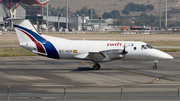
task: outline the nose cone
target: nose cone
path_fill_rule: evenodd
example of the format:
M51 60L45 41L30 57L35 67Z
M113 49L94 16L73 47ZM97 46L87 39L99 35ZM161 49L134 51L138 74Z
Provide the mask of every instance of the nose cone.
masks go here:
M175 58L170 55L166 53L155 49L155 53L154 54L158 57L156 58L163 59L173 59Z

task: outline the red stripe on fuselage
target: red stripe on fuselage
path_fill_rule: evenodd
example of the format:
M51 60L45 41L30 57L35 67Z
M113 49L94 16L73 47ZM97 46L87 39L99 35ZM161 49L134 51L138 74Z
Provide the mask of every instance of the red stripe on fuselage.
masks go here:
M43 53L45 53L45 50L41 43L39 42L33 37L26 32L20 29L18 29L27 35L36 45L38 50L38 52Z

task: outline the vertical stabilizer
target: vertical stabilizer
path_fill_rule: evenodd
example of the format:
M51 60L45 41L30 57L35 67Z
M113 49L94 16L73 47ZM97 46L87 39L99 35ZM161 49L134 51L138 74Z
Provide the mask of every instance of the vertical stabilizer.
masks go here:
M39 40L44 40L39 34L32 24L31 24L29 20L23 19L13 19L14 27L18 37L20 44L34 41L34 39Z
M20 43L20 47L21 46L33 52L34 53L49 57L51 58L60 59L58 52L53 44L49 41L48 41L40 35L34 27L30 22L29 20L23 19L19 19L15 18L14 20L13 18L14 27Z

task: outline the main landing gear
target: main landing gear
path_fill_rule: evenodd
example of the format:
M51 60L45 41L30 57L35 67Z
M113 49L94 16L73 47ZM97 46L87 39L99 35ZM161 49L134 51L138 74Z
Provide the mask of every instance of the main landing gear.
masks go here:
M101 66L100 65L100 64L94 62L93 70L94 69L95 70L99 70Z
M156 65L158 62L158 60L154 60L154 64L153 69L157 69L157 65Z

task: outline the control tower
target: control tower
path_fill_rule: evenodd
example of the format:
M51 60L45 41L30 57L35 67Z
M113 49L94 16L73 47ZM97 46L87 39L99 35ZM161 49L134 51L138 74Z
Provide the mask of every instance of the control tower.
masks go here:
M50 0L0 0L0 26L5 26L7 24L11 23L11 28L12 26L12 25L11 21L6 21L6 19L9 19L10 17L10 19L18 17L25 18L26 18L26 6L28 5L32 5L34 4L42 6L46 5L49 1Z

